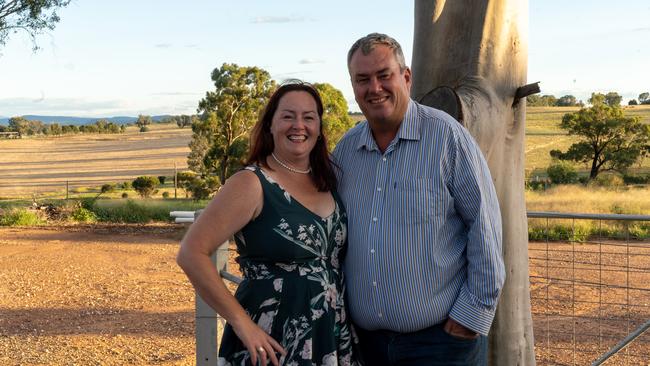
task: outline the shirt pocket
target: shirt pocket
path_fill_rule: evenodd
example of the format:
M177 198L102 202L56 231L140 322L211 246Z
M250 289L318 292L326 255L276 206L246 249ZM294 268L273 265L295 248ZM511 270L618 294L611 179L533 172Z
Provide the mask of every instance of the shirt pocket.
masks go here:
M416 179L405 179L395 182L395 187L392 207L394 208L395 216L399 222L407 224L424 224L429 223L438 217L444 217L447 210L448 204L447 194L444 186L436 185L434 180L429 178L420 178Z

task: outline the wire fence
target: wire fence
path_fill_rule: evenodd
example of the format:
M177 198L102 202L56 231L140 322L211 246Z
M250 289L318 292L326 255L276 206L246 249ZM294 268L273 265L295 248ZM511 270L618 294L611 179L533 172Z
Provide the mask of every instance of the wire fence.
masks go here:
M557 213L529 212L529 225L545 228L546 236L545 240L529 242L529 260L532 312L537 365L648 365L650 361L650 335L647 331L650 319L650 241L633 239L635 230L645 230L650 220L650 216L627 215L562 214ZM558 238L556 227L572 228Z

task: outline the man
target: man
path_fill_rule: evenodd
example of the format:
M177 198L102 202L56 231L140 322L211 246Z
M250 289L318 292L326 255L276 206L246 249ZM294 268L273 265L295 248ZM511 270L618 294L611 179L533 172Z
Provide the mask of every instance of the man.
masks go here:
M501 247L501 218L495 191L487 165L476 143L462 125L444 112L417 103L410 99L411 71L406 65L400 45L392 37L374 33L358 40L348 52L348 67L356 100L367 120L354 127L341 139L334 152L334 158L339 168L339 191L347 208L349 246L345 264L349 311L357 328L362 353L368 365L486 365L487 338L505 276Z

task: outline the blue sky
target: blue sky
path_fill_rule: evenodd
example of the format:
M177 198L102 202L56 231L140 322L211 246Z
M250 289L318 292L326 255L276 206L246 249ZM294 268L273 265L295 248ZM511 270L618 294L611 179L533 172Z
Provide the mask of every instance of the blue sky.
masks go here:
M408 64L411 60L413 31L413 1L338 1L270 1L266 0L212 1L204 0L174 1L75 0L60 12L61 20L55 30L38 38L39 52L32 52L29 38L21 34L12 35L4 48L0 48L0 117L31 114L93 117L146 114L194 114L198 102L206 92L214 88L210 78L211 71L225 63L236 63L242 66L257 66L269 71L274 79L298 78L312 82L328 82L343 92L352 110L357 110L349 82L345 59L348 48L358 38L374 31L386 33L401 41ZM559 96L571 94L585 101L592 91L618 91L626 101L650 89L650 2L641 0L589 1L529 0L529 82L541 81L542 92Z

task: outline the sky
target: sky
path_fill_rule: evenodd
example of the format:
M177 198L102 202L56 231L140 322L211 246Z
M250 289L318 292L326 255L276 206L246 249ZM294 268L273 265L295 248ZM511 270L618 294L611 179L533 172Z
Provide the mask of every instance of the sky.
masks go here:
M413 51L413 0L385 1L240 0L236 1L190 0L183 2L164 0L73 0L71 4L58 12L61 19L55 29L36 38L41 50L33 52L30 38L20 33L11 35L6 45L0 48L0 118L31 114L88 117L102 117L196 113L198 102L214 86L210 77L212 70L226 63L264 68L278 82L290 78L329 83L343 92L351 111L358 111L350 85L346 62L347 51L355 40L371 32L390 34L401 43L408 65ZM646 0L620 0L616 2L600 0L529 0L528 82L540 81L542 94L552 94L558 97L569 93L586 102L592 92L615 91L624 96L624 102L650 90L650 3Z

